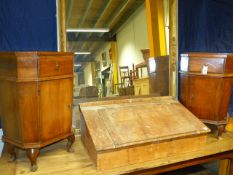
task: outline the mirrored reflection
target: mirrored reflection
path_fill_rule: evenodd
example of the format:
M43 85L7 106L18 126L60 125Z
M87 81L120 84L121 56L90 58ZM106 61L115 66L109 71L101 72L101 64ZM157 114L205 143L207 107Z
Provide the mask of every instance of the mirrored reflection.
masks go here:
M93 1L89 0L66 0L66 17L67 39L67 51L71 51L75 53L74 73L74 96L76 99L85 98L107 98L127 96L150 95L160 96L169 94L169 56L154 57L150 58L150 52L149 45L150 39L148 33L148 29L146 9L146 5L144 0L138 0L128 4L127 0L97 0ZM164 0L164 32L166 36L167 55L168 55L169 37L169 15L168 0Z

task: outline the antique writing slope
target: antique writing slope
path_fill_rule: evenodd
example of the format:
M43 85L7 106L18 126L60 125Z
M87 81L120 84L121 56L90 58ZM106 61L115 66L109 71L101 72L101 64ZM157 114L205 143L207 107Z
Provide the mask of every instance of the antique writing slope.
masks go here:
M130 99L93 102L79 104L83 115L81 118L81 132L82 140L90 155L90 156L96 164L98 170L103 170L156 159L172 155L190 152L199 149L204 143L205 145L206 133L210 131L204 124L178 102L170 97L150 97L146 98Z

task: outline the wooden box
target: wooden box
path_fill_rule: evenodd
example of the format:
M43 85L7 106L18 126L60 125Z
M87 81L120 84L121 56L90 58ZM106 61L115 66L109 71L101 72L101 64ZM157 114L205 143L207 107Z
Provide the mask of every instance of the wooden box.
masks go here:
M123 99L83 103L80 104L81 111L83 115L81 117L81 138L90 156L95 163L98 170L104 170L157 159L177 154L187 153L201 148L206 141L206 133L210 131L206 126L189 111L178 102L170 97L143 97L145 98Z
M79 93L79 97L82 98L98 97L98 88L95 86L84 86L86 87L81 87Z
M230 100L232 87L233 69L233 54L209 53L189 53L185 54L181 54L180 73L180 101L194 114L204 122L218 126L218 135L220 136L224 128L227 123L227 114L229 107Z
M45 146L66 138L69 138L68 147L69 149L74 139L74 137L71 129L72 115L73 83L73 53L42 52L2 52L0 55L0 102L2 118L3 134L3 141L7 143L8 150L11 155L13 160L17 157L13 148L18 147L26 150L31 163L31 170L33 171L37 170L36 159L39 154L39 149Z

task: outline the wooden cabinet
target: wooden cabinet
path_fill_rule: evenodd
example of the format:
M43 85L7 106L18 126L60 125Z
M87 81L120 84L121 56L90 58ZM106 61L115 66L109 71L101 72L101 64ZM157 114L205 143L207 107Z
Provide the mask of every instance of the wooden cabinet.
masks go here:
M135 95L142 95L155 94L159 96L167 96L169 93L169 56L159 56L161 57L150 58L147 60L147 64L142 64L136 65L136 68L140 66L147 66L148 72L149 77L145 78L137 79L133 80L134 88Z
M148 71L150 79L149 78L150 84L150 93L153 94L157 94L161 96L165 96L169 95L169 56L159 56L161 57L149 58L148 61Z
M16 156L14 149L16 147L26 149L27 155L31 162L31 170L34 171L37 169L36 159L39 154L39 150L43 147L63 139L68 138L67 148L69 151L74 140L74 136L71 129L72 117L73 82L73 53L42 52L9 52L7 53L0 53L0 93L1 99L0 103L2 116L3 134L3 141L7 143L9 152L12 156L12 160L15 160Z
M218 131L219 137L224 128L227 123L227 112L228 112L231 94L233 73L233 54L225 54L203 53L189 53L187 54L181 54L180 73L180 101L193 113L204 122L207 123L212 124L218 127Z
M137 95L148 95L149 93L149 77L145 78L137 79L133 80L134 90L134 94Z

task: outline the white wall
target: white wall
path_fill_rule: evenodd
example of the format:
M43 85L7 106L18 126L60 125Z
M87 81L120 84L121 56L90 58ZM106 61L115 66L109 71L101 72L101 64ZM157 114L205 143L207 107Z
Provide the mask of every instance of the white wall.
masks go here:
M75 71L73 75L74 75L73 81L74 83L74 96L78 96L78 75Z
M132 68L132 64L136 64L140 63L144 61L142 56L141 49L149 48L148 34L147 27L146 8L144 3L127 21L120 29L117 33L117 38L118 60L118 65L121 66L126 66L128 65L130 69Z
M145 4L145 3L133 14L119 30L117 33L117 39L118 61L118 65L120 66L124 66L128 65L131 70L132 68L132 64L136 64L140 63L144 61L142 56L141 49L149 48L148 34L147 27L146 9ZM109 50L111 46L110 42L102 45L96 55L95 61L100 61L101 68L101 72L110 66L108 65L112 63L111 62L109 55ZM85 84L87 85L88 81L92 83L91 71L91 68L87 66L84 70L85 76ZM105 52L106 54L107 62L107 66L103 67L102 60L102 53Z
M87 86L92 86L92 81L93 83L92 78L93 78L92 75L91 63L89 63L85 66L84 70L84 74L85 84Z

